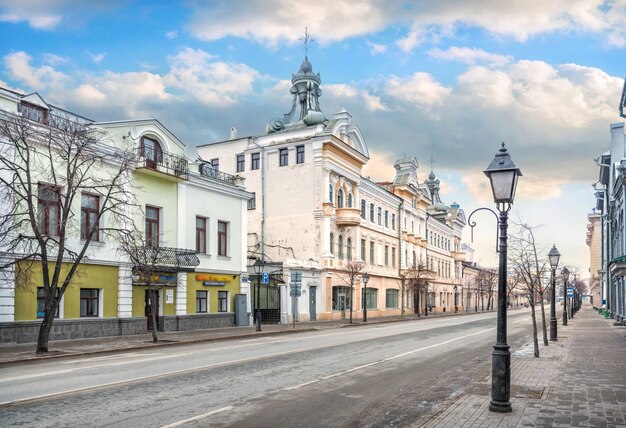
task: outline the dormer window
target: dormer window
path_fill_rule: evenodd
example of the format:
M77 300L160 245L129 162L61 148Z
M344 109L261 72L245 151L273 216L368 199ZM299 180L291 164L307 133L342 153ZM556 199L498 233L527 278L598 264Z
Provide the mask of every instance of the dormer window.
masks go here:
M18 106L18 110L24 118L40 123L44 124L48 124L49 117L48 110L40 106L33 104L27 102L21 101Z
M145 165L149 168L156 169L158 164L163 164L163 153L161 147L155 139L145 136L141 138L140 149L140 155L145 158Z

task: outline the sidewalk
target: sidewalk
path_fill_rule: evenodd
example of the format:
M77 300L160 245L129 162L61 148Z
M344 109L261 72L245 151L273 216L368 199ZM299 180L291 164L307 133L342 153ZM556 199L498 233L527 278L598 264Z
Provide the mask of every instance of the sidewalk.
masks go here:
M540 338L540 358L533 357L532 341L523 349L513 353L511 360L511 400L513 412L508 414L497 414L489 411L491 376L467 387L464 393L449 400L442 407L424 426L429 427L589 427L626 427L626 327L613 326L613 319L603 319L590 305L585 305L565 327L558 325L558 343L551 342L548 347L544 347Z
M285 334L348 327L360 326L364 324L360 318L354 318L352 324L347 320L297 322L294 329L293 324L262 325L262 332L257 332L254 326L217 328L212 329L177 332L158 332L158 343L153 343L151 333L129 336L116 336L54 341L49 341L49 352L45 355L39 356L35 354L36 343L16 344L0 344L0 366L11 363L39 361L44 359L57 358L64 358L82 355L88 355L167 346L224 340L238 339L244 337L254 337ZM414 314L405 314L404 317L395 316L376 318L369 318L367 324L373 324L389 322L415 321L421 319L428 319L432 317L453 316L459 316L464 314L448 312L420 318L416 318Z

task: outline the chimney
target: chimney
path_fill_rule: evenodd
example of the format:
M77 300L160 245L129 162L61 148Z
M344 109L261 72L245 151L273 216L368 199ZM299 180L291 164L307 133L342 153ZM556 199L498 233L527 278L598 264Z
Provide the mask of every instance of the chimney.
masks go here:
M237 129L235 127L231 127L230 134L230 138L231 140L237 138Z

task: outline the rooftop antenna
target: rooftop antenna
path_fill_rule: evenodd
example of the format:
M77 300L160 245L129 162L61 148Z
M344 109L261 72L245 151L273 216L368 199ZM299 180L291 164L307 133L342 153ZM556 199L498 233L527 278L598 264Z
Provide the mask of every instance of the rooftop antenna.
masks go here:
M304 41L305 53L305 59L308 59L308 43L313 41L316 40L312 38L308 32L308 28L309 27L305 26L305 36L298 39L302 41Z

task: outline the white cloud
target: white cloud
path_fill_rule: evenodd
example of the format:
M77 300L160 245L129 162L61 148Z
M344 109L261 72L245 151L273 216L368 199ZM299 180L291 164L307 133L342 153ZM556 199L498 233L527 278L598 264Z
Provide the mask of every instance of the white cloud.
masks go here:
M409 53L413 51L423 40L423 31L416 27L410 30L406 37L397 40L396 45L404 52Z
M106 53L103 53L105 52L95 54L90 52L87 52L87 53L91 59L95 64L100 64L104 59L106 57Z
M383 54L383 53L387 52L387 46L383 44L380 44L371 42L367 42L368 46L370 46L370 54L373 55Z
M69 58L50 53L46 53L42 55L44 61L52 66L54 66L62 64L68 61L68 59Z
M9 54L4 57L4 64L10 76L17 81L27 85L35 90L52 90L64 84L68 76L61 72L56 71L53 67L47 65L39 67L34 67L31 65L32 57L23 51L19 51L14 53Z
M410 76L405 78L394 76L388 79L385 88L385 92L391 96L414 105L429 106L442 103L451 92L450 88L447 88L438 83L429 73L417 72Z
M502 66L511 62L513 58L509 55L502 55L489 53L481 49L453 46L446 50L442 50L438 48L434 48L428 51L427 53L430 57L440 59L458 61L469 65L473 65L477 63L485 63L497 66Z
M370 112L384 111L388 111L390 108L383 103L380 96L372 94L366 89L361 89L345 84L330 84L324 86L325 90L336 99L342 99L351 98L356 100L360 103L365 106L366 110Z
M369 149L370 159L364 167L363 170L363 175L368 176L374 181L387 181L394 177L396 172L393 166L394 160L394 154L388 151L382 151Z
M111 9L119 6L119 2L113 2L106 0L91 0L87 2L79 2L71 0L22 0L18 1L10 0L0 0L0 22L20 23L25 22L34 29L50 31L61 27L61 23L67 26L74 26L78 24L82 24L85 18L94 16L105 10Z
M170 31L165 33L166 37L171 40L177 38L178 36L178 32L176 31Z

